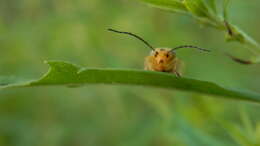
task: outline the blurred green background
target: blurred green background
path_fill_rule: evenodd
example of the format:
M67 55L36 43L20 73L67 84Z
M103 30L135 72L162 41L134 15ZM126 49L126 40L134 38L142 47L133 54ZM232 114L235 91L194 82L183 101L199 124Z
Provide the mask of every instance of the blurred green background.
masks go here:
M125 68L143 69L144 57L150 52L141 42L129 37L105 31L108 27L139 34L152 44L159 47L174 47L178 45L189 44L211 49L212 53L203 53L190 49L185 49L178 51L178 55L185 63L185 77L215 82L228 88L245 89L260 92L259 65L246 66L235 63L223 55L224 51L240 57L245 57L249 56L248 50L235 43L226 43L221 32L198 25L191 17L167 12L149 7L142 3L132 0L0 0L0 73L2 81L4 76L8 76L10 80L36 79L46 72L48 66L42 62L46 60L66 60L85 67ZM260 106L255 104L210 97L198 94L152 88L123 86L88 85L80 88L50 87L27 88L2 90L0 94L0 146L173 146L234 146L238 145L249 146L260 146ZM233 0L229 9L231 22L236 24L260 42L259 28L260 24L259 14L260 0Z

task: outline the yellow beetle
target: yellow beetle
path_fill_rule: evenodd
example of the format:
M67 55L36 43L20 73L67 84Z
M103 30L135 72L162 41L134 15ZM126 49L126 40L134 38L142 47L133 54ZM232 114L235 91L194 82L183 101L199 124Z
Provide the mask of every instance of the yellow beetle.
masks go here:
M151 51L150 55L146 57L144 65L146 70L156 71L163 72L174 73L177 77L181 77L180 68L181 70L181 61L176 57L176 53L174 52L178 49L185 48L195 48L200 50L209 52L209 50L194 46L190 45L185 45L176 47L171 49L172 48L156 48L152 47L149 43L140 37L135 34L129 32L125 32L119 31L112 29L107 29L110 31L118 33L126 34L134 37L140 40L148 46L151 50Z

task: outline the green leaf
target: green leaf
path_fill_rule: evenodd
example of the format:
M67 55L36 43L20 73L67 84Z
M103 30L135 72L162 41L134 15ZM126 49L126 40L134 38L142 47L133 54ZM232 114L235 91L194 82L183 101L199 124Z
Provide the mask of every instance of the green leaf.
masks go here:
M209 8L207 9L211 9L214 13L217 13L216 2L215 0L204 0L204 2L205 2L207 7Z
M228 10L228 7L230 3L230 0L224 0L223 3L223 16L224 20L227 20L228 14L227 16L228 11L227 13Z
M222 18L219 13L218 15L217 12L217 5L220 1L212 0L140 0L142 1L152 5L160 9L173 11L174 12L185 12L185 14L192 15L197 21L199 23L203 25L212 27L219 30L227 32L226 33L225 37L227 41L228 42L235 41L247 46L248 50L255 54L250 58L246 60L248 60L253 63L259 63L260 61L260 46L258 42L248 35L243 31L234 25L230 24L229 20L228 19L228 7L230 3L230 0L223 0L221 1L222 9Z
M0 86L0 89L16 87L23 87L46 86L56 85L69 86L78 86L88 84L114 84L135 85L142 86L163 88L170 89L176 89L185 91L201 93L209 95L222 96L227 98L239 100L243 100L255 102L260 102L260 95L256 93L238 91L227 89L213 83L191 79L183 78L179 78L175 77L175 75L167 73L149 71L137 70L115 69L99 69L91 68L93 69L83 68L69 63L58 61L48 61L45 63L49 64L50 68L48 72L44 76L38 80L21 83L16 84L16 83L9 84L4 86Z
M176 12L186 12L187 10L183 3L178 0L140 0L142 1L154 7L155 7L165 10Z
M226 22L227 33L226 38L227 41L237 41L243 44L247 44L248 46L259 47L259 44L252 38L244 32L241 29L234 25L230 24Z
M184 0L183 2L188 10L195 16L200 17L206 18L209 17L209 13L207 8L205 4L202 0Z

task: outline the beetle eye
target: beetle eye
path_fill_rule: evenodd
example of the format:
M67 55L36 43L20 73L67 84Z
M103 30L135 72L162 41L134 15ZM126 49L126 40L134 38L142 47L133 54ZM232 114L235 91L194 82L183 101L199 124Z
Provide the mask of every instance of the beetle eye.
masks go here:
M169 54L166 54L167 59L169 56Z
M157 57L159 53L157 52L156 51L154 56Z

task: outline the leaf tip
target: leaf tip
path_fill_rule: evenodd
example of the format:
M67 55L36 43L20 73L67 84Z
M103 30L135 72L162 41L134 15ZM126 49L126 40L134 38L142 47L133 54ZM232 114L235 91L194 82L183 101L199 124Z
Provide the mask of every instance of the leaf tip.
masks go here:
M44 60L44 63L50 66L58 65L63 64L70 64L70 63L62 61L56 60Z
M52 64L56 63L60 63L61 61L48 60L44 60L44 64L46 64L50 66L52 66Z

